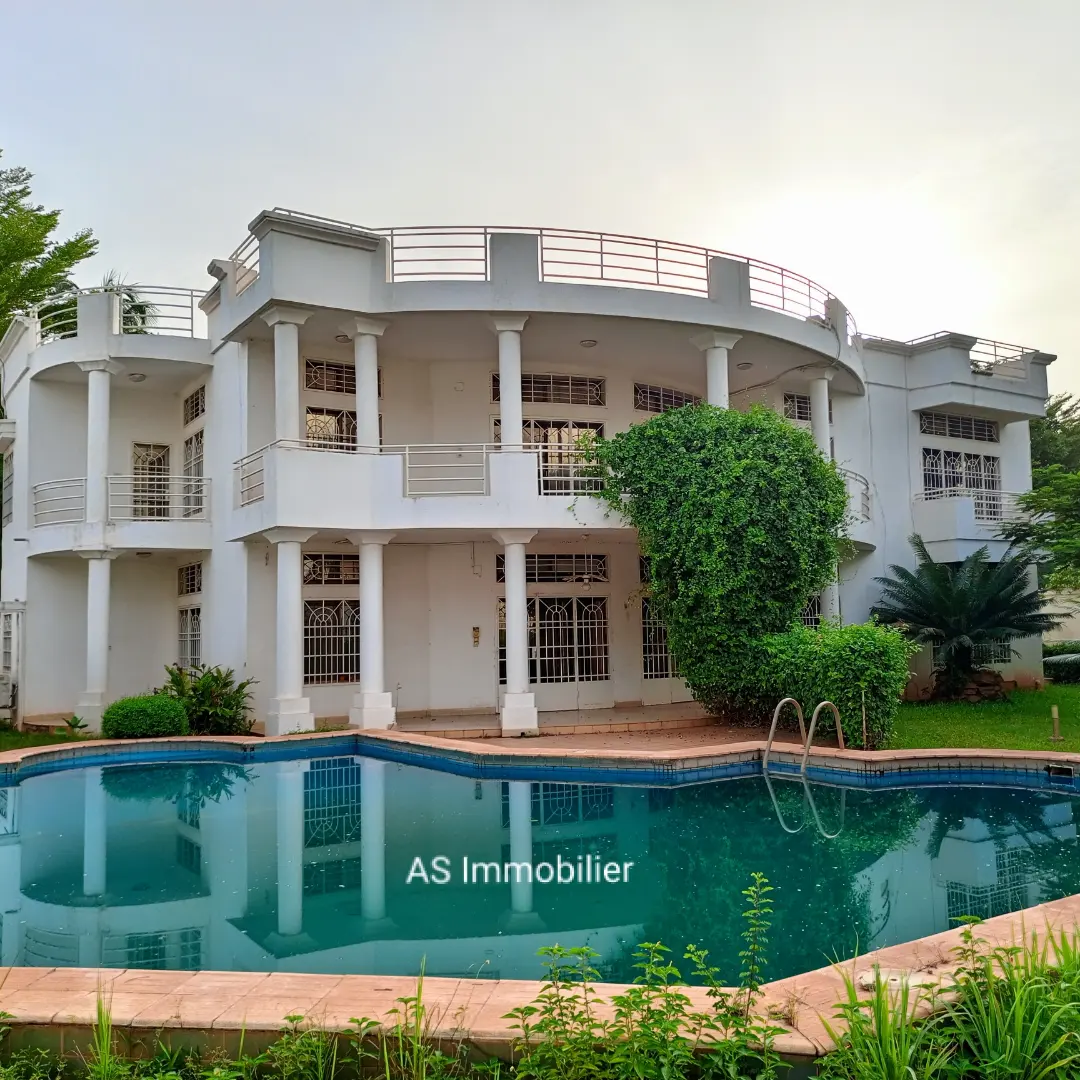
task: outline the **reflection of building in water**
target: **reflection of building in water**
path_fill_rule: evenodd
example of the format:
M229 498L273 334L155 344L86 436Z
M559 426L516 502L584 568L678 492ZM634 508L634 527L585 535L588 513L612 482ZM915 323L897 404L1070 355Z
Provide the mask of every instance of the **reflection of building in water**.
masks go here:
M461 861L536 862L589 854L646 864L649 801L645 790L594 785L480 782L357 757L258 765L218 800L199 796L206 786L183 782L143 791L130 778L140 772L151 786L159 769L89 769L28 779L18 788L0 789L0 962L36 965L415 973L424 957L428 974L536 977L543 971L536 950L555 941L567 947L589 944L606 960L636 941L654 896L646 873L628 885L538 884L522 879L477 885L461 882ZM405 884L414 857L429 867L439 854L450 859L451 881L445 885Z
M1072 798L1047 796L1027 815L985 814L978 817L976 789L958 789L953 793L958 800L967 799L972 816L935 810L925 816L907 847L886 854L860 875L855 886L866 891L870 910L871 937L867 948L878 948L947 930L965 916L988 918L1029 907L1048 898L1039 864L1059 841L1077 841ZM993 793L987 798L1008 799L1011 793Z

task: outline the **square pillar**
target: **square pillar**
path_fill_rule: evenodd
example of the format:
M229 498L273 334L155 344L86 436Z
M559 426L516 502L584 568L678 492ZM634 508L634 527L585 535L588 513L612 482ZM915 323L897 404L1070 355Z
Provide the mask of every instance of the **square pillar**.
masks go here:
M360 691L355 694L350 714L350 726L366 729L388 729L395 725L395 711L391 692L385 691L384 600L384 549L395 534L388 532L362 532L351 537L359 545L360 567Z
M273 328L274 338L275 400L275 440L294 442L301 440L299 327L305 323L312 313L301 309L274 307L262 315L263 320Z
M695 336L690 340L705 354L706 363L707 403L722 408L729 408L729 352L740 339L741 335L723 331L711 330Z
M529 316L496 316L490 321L498 340L501 448L505 450L521 450L523 437L523 416L521 390L521 335Z
M502 736L533 735L538 734L538 716L534 695L530 691L528 645L528 611L525 548L535 535L535 531L521 530L508 530L493 533L495 539L504 546L505 607L506 631L506 684L500 715Z

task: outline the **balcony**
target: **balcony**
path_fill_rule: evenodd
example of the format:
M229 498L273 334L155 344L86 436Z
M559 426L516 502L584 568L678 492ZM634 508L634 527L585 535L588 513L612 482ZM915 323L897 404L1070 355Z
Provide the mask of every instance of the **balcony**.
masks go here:
M87 328L80 325L80 297L104 296L116 299L108 332L121 335L160 335L195 338L206 338L206 321L198 305L203 293L197 290L168 286L129 285L76 290L52 302L36 306L28 314L36 320L38 328L38 343L75 338Z
M1021 493L987 489L952 487L917 492L913 499L912 515L914 529L923 539L933 557L939 561L960 561L979 547L988 546L992 558L999 558L1008 545L1001 535L1002 526L1023 516L1016 500Z

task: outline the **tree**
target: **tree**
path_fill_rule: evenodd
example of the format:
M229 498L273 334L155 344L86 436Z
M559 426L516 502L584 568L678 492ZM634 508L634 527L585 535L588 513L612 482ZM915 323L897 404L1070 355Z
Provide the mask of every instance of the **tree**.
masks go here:
M1060 394L1051 396L1047 403L1045 418L1033 420L1030 424L1031 459L1036 472L1033 478L1035 488L1041 487L1047 478L1043 471L1053 466L1059 466L1070 473L1080 471L1080 400L1069 394Z
M1036 470L1033 476L1036 485L1032 491L1021 494L1016 501L1024 516L1005 525L1001 533L1013 543L1046 552L1048 559L1045 586L1050 589L1071 590L1080 589L1080 472L1066 471L1060 464Z
M49 210L31 202L31 173L23 167L0 169L0 338L5 333L14 313L47 300L72 287L70 275L75 266L94 254L98 245L89 230L82 230L67 240L59 241L51 237L59 222L60 210Z
M884 595L871 613L883 622L900 627L915 643L936 647L934 690L935 697L959 697L980 667L975 659L977 645L1041 634L1060 625L1061 615L1043 612L1044 594L1029 585L1028 570L1034 558L1027 548L1009 549L996 564L990 561L987 547L983 546L959 564L936 562L930 555L921 537L915 533L909 539L918 560L915 572L898 565L890 566L891 576L877 578Z

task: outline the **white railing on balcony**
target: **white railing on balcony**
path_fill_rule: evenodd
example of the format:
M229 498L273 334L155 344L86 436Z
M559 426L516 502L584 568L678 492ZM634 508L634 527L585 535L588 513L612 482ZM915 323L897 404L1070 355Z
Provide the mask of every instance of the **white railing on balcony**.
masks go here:
M380 447L383 454L401 454L404 459L405 495L409 497L466 495L488 495L488 455L500 448L494 444L410 444L406 445Z
M107 499L108 517L109 521L152 520L208 520L209 513L210 479L205 477L159 476L107 476Z
M871 502L870 487L867 478L856 472L845 468L839 468L839 472L844 480L848 495L848 501L850 512L857 521L865 522L871 520Z
M206 320L198 305L203 293L199 291L169 286L148 286L132 284L74 290L59 297L55 301L39 304L29 312L37 321L42 342L76 337L78 333L78 296L87 294L110 293L118 297L118 326L114 327L117 333L137 335L147 334L192 337L207 337Z
M1017 503L1018 496L1023 493L996 490L960 487L951 487L936 489L928 489L915 493L914 498L915 502L926 501L937 501L945 499L969 498L974 501L975 517L976 521L989 523L1019 520L1026 516Z
M258 240L254 235L249 233L229 258L235 265L235 292L237 296L246 290L259 276L260 253Z
M262 500L265 496L265 452L267 448L263 447L240 459L236 464L235 469L238 485L238 505L243 506Z
M33 487L33 518L35 526L78 523L85 519L85 478L70 478L39 483Z
M527 444L523 449L539 453L538 471L539 493L546 496L581 495L599 492L603 483L595 456L591 450L564 444Z
M1029 372L1029 359L1038 353L1035 349L988 339L978 338L969 350L969 360L971 371L976 374L993 375L1006 378L1025 379ZM959 336L950 331L940 331L905 341L894 343L913 347L925 345L935 341ZM889 343L893 340L874 335L860 335L864 340L870 342L879 341Z

